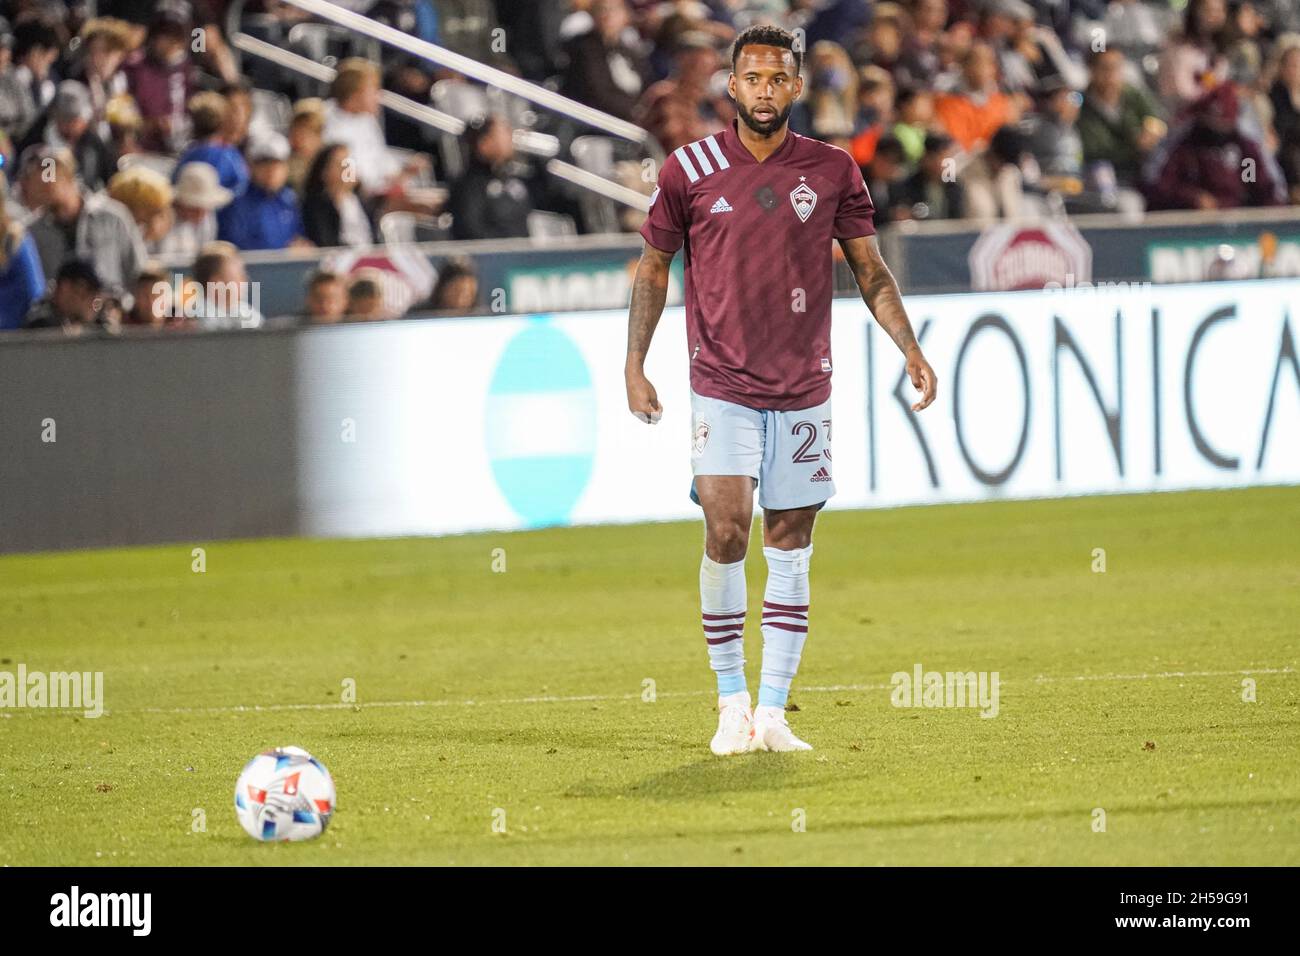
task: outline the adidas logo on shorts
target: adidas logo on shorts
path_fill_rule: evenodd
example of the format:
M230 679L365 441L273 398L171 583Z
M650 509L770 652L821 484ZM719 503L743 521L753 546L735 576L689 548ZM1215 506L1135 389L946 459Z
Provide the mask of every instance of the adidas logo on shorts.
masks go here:
M732 206L727 201L724 196L720 196L710 209L710 213L717 213L721 212L734 211Z
M822 466L811 476L810 481L814 482L823 481L831 481L832 479L825 466Z

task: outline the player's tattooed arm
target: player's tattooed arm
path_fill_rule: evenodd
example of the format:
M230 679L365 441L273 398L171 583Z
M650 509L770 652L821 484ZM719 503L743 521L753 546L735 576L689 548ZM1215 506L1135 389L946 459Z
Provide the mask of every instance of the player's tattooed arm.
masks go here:
M919 349L911 324L906 314L895 279L881 256L877 240L873 235L840 241L847 262L852 270L865 302L878 322L904 354Z
M633 283L629 315L627 351L625 375L629 409L641 421L652 424L658 421L662 413L655 389L644 373L644 364L647 353L666 301L671 262L674 254L665 252L645 242Z
M937 380L933 370L924 356L905 310L896 281L880 253L878 242L875 236L839 240L847 262L852 270L864 300L879 325L888 333L905 357L907 373L914 387L922 393L920 400L911 406L913 411L922 411L935 400Z

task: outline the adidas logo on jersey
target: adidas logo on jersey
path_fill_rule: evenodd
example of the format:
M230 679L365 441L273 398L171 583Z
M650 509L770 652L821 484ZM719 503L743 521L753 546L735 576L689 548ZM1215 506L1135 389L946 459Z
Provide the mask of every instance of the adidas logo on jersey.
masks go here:
M733 211L733 208L722 195L720 196L710 209L710 213L716 213Z
M814 482L823 481L831 481L832 479L825 466L822 466L811 476L810 481Z

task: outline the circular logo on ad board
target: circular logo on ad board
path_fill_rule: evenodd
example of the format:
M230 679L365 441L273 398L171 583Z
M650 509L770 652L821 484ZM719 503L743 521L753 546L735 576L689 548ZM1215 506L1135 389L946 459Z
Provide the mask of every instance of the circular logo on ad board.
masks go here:
M487 452L496 484L514 511L529 527L568 524L571 510L588 485L593 468L596 445L596 401L588 364L571 336L552 324L550 315L528 319L528 326L514 335L500 356L489 387L485 420ZM454 457L447 464L454 467Z

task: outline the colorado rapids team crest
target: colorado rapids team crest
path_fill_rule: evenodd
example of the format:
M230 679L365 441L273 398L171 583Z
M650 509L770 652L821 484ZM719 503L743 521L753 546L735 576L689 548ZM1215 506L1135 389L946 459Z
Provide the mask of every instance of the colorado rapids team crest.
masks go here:
M692 446L693 455L697 457L702 455L710 434L710 427L707 422L701 420L697 422L693 437Z
M795 210L802 222L807 222L815 207L817 200L817 196L813 189L802 181L790 194L790 199Z

